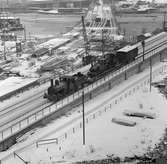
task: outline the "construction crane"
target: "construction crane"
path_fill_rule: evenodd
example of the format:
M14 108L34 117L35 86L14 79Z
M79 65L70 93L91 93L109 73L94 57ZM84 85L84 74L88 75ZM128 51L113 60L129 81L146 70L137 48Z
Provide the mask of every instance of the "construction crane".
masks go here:
M85 56L83 58L83 65L86 65L91 63L91 56L89 54L90 46L87 35L85 23L84 18L84 16L82 16L82 20L83 34L84 41L85 51Z

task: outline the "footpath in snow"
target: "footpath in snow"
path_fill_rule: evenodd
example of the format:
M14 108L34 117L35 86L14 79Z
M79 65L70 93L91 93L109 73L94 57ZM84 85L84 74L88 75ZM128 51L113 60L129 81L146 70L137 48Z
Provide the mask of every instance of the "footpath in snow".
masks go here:
M92 100L85 103L85 109L87 117L86 118L86 146L82 147L82 128L81 124L82 118L81 114L82 107L75 108L75 112L55 121L43 128L38 129L34 134L23 138L24 142L23 141L15 145L6 152L0 154L1 158L2 158L14 151L20 155L24 160L28 161L32 164L45 163L47 164L52 163L68 163L77 161L106 158L113 155L123 158L127 156L142 155L149 150L154 148L155 144L159 143L161 138L162 138L166 127L166 111L167 101L158 91L158 90L152 87L152 92L149 94L148 83L148 74L149 70L148 70L140 74L136 75L121 83L121 86L116 86L111 90L98 96ZM155 119L151 119L130 117L124 115L125 110L149 112L155 115ZM120 118L136 122L136 126L132 127L123 126L112 122L112 118ZM51 144L40 145L36 148L35 141L42 139L52 139L54 138L58 138L58 143L54 142ZM12 153L9 157L1 162L5 164L11 163L23 163L16 157L15 159ZM119 97L116 101L113 97ZM27 147L28 145L32 146Z

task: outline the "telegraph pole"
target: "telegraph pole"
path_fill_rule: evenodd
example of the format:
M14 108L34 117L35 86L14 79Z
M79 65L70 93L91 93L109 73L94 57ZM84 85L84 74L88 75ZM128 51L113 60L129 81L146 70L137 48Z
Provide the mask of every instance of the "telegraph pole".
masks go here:
M145 49L145 40L142 41L143 53L143 61L144 61Z
M29 31L29 40L31 43L31 33Z
M85 23L84 18L84 16L82 16L82 20L83 32L84 41L85 47L85 52L88 57L89 55L89 51L88 53L89 49L89 47L88 49L89 45L88 39L87 35Z
M26 27L24 25L24 37L25 43L27 39L26 34Z
M4 29L3 33L4 37L3 45L4 43L4 60L7 60L6 53L6 36L7 34Z
M105 43L104 36L104 30L102 28L102 55L104 55L105 48L105 44L104 41Z
M151 91L152 79L152 57L150 57L150 93Z
M163 31L166 31L167 30L166 27L166 10L165 8L164 14L163 27Z
M83 145L85 145L85 108L84 99L85 101L84 89L82 92L82 104L83 108L82 112L83 118Z
M6 55L6 49L5 40L4 42L4 60L7 60Z

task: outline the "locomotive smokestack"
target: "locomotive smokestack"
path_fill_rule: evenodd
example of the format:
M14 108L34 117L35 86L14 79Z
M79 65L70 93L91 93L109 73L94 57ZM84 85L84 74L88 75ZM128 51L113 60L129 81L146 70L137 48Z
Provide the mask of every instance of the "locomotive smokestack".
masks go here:
M52 78L51 81L51 87L53 87L54 83L53 85L54 82Z

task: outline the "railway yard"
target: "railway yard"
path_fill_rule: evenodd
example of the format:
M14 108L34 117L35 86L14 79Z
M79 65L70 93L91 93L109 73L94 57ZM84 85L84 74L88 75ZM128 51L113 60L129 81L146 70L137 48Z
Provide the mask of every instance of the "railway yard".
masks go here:
M46 15L33 13L30 17L26 14L18 14L22 23L26 25L26 29L22 32L17 33L17 41L1 41L0 50L0 139L0 163L5 164L55 164L62 163L67 164L120 163L161 163L165 162L167 158L166 145L166 107L167 103L166 98L167 46L167 30L165 14L158 13L134 14L127 13L114 15L110 7L104 4L103 1L99 0L99 7L96 3L94 8L90 9L85 17L75 16ZM70 30L65 27L70 24Z

